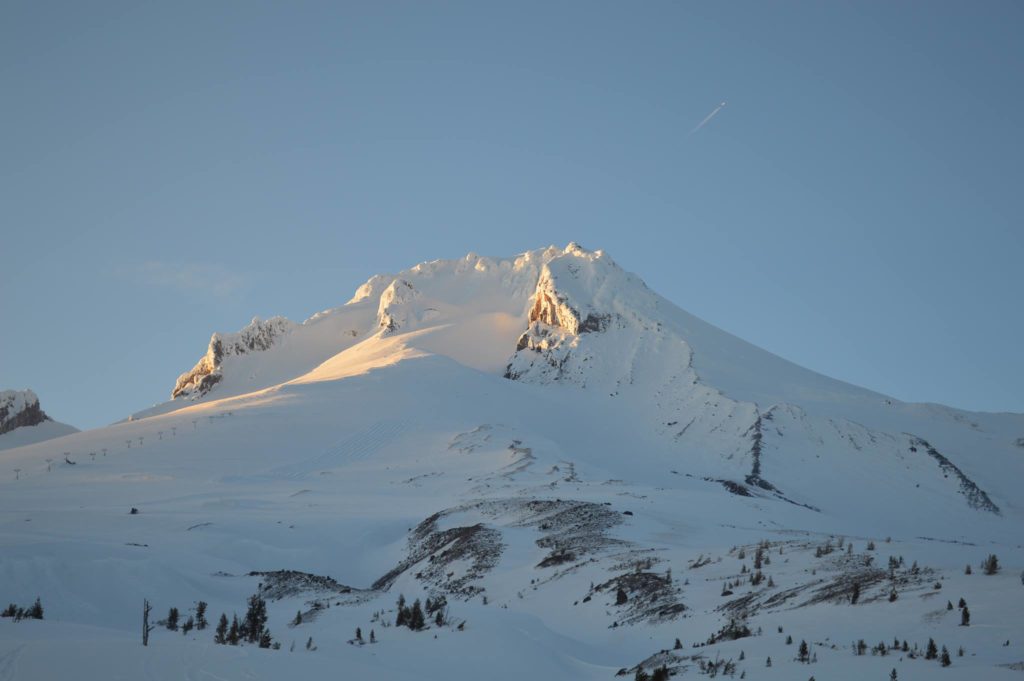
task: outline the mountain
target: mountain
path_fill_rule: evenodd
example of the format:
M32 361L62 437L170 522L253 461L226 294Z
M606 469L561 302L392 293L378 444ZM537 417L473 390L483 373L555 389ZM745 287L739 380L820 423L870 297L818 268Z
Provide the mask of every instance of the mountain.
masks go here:
M39 399L32 390L2 390L0 394L0 450L18 447L71 434L79 431L76 428L53 420L41 409Z
M971 413L936 405L905 403L798 367L699 320L653 292L604 253L569 244L502 259L471 254L369 279L347 303L299 322L256 319L239 333L215 333L197 365L176 380L169 400L112 426L5 452L0 473L0 505L6 521L0 564L0 597L22 605L39 595L48 615L43 622L1 622L0 659L20 677L135 678L323 678L337 674L391 678L614 678L664 666L678 675L746 674L746 678L885 678L898 666L900 678L1016 678L1024 638L1023 548L1024 415ZM282 650L214 645L211 631L154 631L146 649L137 642L142 600L154 603L153 622L177 606L185 619L198 600L209 603L208 617L243 615L254 593L266 600L270 636ZM399 625L398 595L427 604L425 632ZM954 652L949 669L921 655L930 637ZM969 603L972 626L941 601ZM801 638L809 642L813 665L795 659ZM980 565L992 553L1002 567L988 576ZM877 648L872 655L855 655L858 638Z

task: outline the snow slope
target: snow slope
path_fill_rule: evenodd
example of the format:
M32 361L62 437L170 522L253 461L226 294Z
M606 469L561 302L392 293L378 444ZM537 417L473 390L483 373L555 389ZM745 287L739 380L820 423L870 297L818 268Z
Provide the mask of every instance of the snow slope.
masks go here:
M1019 678L1009 666L1024 661L1021 500L1024 418L904 403L809 372L734 338L673 306L602 254L572 244L500 259L471 255L371 278L348 303L299 323L258 320L238 334L217 334L197 367L177 381L176 398L109 427L7 451L0 459L0 599L28 605L38 595L47 609L43 622L0 619L0 678L320 678L337 674L406 678L610 678L666 663L679 674L697 676L710 662L732 660L748 679L885 679L895 667L901 679ZM155 631L147 649L138 642L142 599L155 603L154 620L204 599L211 618L245 612L245 598L258 591L268 600L270 631L282 650L213 645L211 631ZM420 633L394 626L397 595L409 599L447 597L447 619ZM954 651L950 668L911 653L931 638ZM870 647L897 637L911 649L853 656L851 642L863 637ZM707 643L732 620L748 626L753 636ZM995 575L982 575L978 563L994 552L1004 567ZM817 660L806 665L794 659L799 641L806 638ZM955 605L962 595L971 608L971 627L962 627ZM356 626L375 633L376 644L352 642ZM771 559L756 567L758 543ZM850 604L855 581L862 595Z

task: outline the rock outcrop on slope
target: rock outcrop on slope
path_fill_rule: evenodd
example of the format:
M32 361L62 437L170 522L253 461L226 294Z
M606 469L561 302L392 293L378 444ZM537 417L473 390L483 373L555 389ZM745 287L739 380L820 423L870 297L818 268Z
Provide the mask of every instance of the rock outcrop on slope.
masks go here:
M48 440L78 432L73 426L58 422L49 417L41 407L39 399L32 390L1 390L0 395L0 451Z
M33 391L29 390L18 391L10 390L0 391L0 435L21 427L34 426L50 419L40 407L39 399Z
M255 318L239 332L225 334L213 333L206 353L192 369L179 377L171 394L172 399L181 397L192 398L204 396L222 379L222 366L224 359L228 357L263 352L274 346L277 341L295 327L295 323L283 317L278 316L265 321Z

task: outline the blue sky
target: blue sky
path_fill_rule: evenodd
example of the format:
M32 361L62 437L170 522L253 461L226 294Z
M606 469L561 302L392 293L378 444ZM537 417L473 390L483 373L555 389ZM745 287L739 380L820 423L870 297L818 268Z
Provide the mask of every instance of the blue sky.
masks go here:
M1024 290L1022 90L1024 5L1010 2L491 3L7 2L0 5L0 321L0 387L33 387L52 416L82 427L95 427L167 398L175 378L202 355L211 332L236 330L255 315L297 318L343 303L368 275L473 251L498 256L572 240L604 250L662 294L696 315L806 367L902 398L974 409L1024 411L1021 296ZM723 99L729 104L702 129L689 133Z

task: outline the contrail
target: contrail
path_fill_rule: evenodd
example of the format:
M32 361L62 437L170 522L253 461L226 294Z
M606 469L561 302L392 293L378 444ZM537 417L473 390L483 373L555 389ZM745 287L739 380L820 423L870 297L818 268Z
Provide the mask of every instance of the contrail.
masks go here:
M706 125L720 110L726 106L726 102L723 101L712 111L694 128L690 131L689 135L692 135Z

